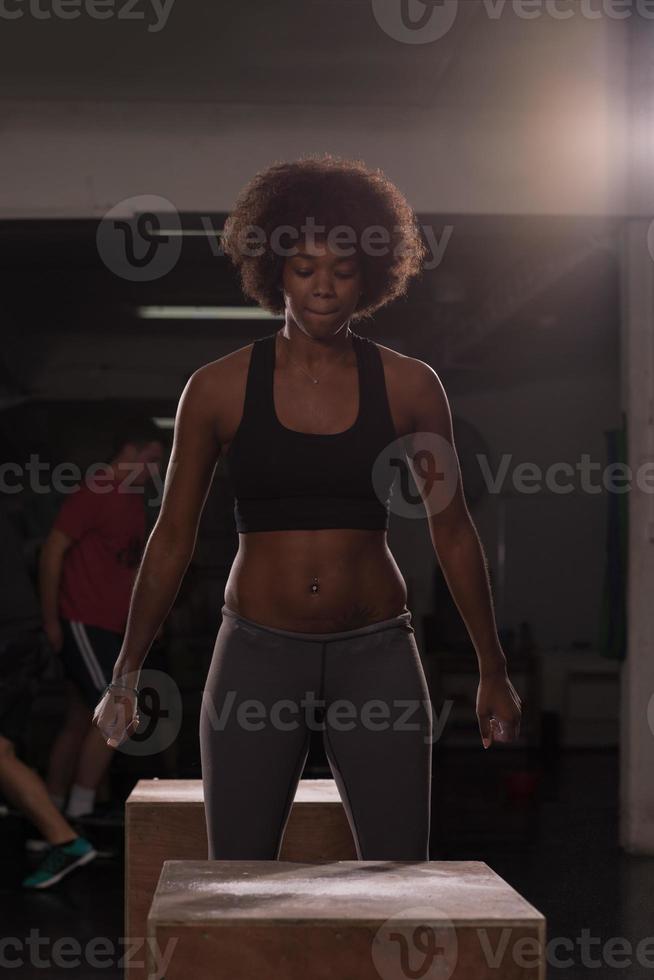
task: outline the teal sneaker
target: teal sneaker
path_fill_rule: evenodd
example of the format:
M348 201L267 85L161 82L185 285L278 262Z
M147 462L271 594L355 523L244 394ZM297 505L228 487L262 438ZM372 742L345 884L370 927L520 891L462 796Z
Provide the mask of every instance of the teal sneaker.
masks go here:
M25 849L31 854L43 853L49 849L52 845L45 839L39 836L31 836L26 838L25 843ZM75 834L81 837L85 837L85 828L82 826L77 818L66 817L68 823Z
M22 887L30 889L43 889L52 886L74 869L88 863L96 858L97 852L89 840L79 836L73 841L64 845L55 845L51 846L36 870L22 881Z

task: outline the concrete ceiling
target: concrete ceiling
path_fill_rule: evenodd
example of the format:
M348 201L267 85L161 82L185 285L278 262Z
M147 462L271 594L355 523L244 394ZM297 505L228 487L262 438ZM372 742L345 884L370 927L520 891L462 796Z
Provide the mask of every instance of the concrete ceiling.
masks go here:
M475 14L475 3L463 3L453 26L438 43L417 45L398 43L380 27L367 0L250 0L246 2L217 3L177 0L164 21L149 2L140 2L133 10L144 18L94 20L85 15L70 21L55 19L36 21L28 16L4 24L0 46L4 98L100 101L132 100L257 103L350 104L429 104L445 92L439 85ZM116 11L126 4L117 0Z
M544 88L562 93L606 84L612 71L619 73L623 66L609 55L612 38L618 45L625 29L624 21L576 16L564 21L548 16L523 18L501 0L459 0L453 24L443 35L427 43L406 43L390 35L374 9L384 3L367 0L255 0L211 3L206 0L176 0L165 15L155 13L162 0L143 0L133 5L117 0L110 7L114 14L104 21L89 17L79 0L80 17L39 19L30 14L27 2L7 8L24 12L19 19L4 20L0 37L0 75L3 99L21 100L203 102L257 104L442 106L493 105L496 110L535 103ZM414 21L423 6L410 0Z

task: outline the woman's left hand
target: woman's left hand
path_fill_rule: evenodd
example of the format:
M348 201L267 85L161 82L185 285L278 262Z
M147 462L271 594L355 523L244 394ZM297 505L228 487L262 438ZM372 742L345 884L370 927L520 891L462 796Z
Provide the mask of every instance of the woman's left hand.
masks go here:
M478 688L476 710L484 748L488 748L494 742L508 742L517 739L519 735L522 712L521 707L521 699L512 684L504 667L494 672L482 673Z

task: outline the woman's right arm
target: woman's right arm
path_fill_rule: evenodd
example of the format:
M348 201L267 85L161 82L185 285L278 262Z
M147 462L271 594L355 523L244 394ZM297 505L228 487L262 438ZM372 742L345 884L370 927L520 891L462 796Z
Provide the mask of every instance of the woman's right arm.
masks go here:
M113 671L112 681L137 688L140 670L158 631L173 605L185 573L194 553L200 519L212 481L221 448L216 433L216 362L199 369L190 377L180 397L176 415L172 450L166 474L160 513L148 539L134 584L123 643Z

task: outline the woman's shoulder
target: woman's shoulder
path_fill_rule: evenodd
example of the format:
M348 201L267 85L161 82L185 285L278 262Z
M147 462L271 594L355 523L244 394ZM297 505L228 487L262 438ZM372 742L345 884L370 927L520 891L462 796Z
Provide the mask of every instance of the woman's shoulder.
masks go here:
M385 375L390 379L395 381L400 384L408 384L419 372L420 368L418 367L422 362L415 358L404 354L394 349L381 344L376 341L372 341L378 349L384 369Z
M441 381L433 367L421 359L407 355L393 349L377 343L382 360L389 399L392 406L397 406L397 417L402 420L407 419L412 420L406 431L413 431L417 423L423 403L433 401L440 396L441 403L447 399ZM395 424L399 433L401 427Z
M209 387L223 391L231 386L237 386L243 381L248 369L253 348L255 342L251 342L203 365L194 372L199 378L206 382Z
M400 378L408 383L436 373L433 367L419 358L403 354L398 351L375 342L379 350L385 369L393 370Z
M248 372L254 341L203 365L194 372L198 384L202 386L202 399L215 422L216 428L221 444L229 442L238 425L243 406Z

